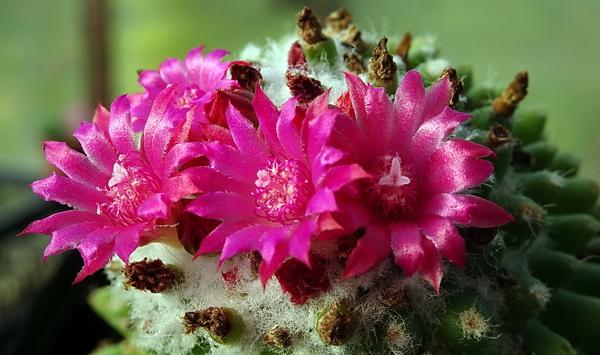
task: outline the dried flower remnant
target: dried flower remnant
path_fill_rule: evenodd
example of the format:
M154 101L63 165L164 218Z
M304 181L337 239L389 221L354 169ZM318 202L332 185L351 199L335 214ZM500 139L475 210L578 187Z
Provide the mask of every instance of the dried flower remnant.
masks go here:
M260 84L262 77L259 70L248 63L238 62L233 62L229 68L230 73L233 80L236 80L241 89L254 93L256 89L256 86Z
M397 81L397 66L393 60L393 56L390 55L386 48L387 42L387 38L383 37L378 43L378 45L374 48L372 57L368 60L369 76L369 81L373 83L377 86L382 86L386 87L393 84L396 79Z
M322 33L321 25L312 11L312 10L305 6L297 15L296 19L298 30L297 32L300 38L301 38L308 44L313 45L317 44L326 40L326 37Z
M512 138L511 133L507 128L500 124L496 123L490 127L490 131L485 142L486 145L496 153L500 152L504 150L510 146L513 142Z
M366 73L368 70L367 66L364 64L363 59L360 55L353 53L344 53L343 58L344 64L349 71L355 74L359 74Z
M326 17L325 21L327 25L327 30L332 34L338 33L347 28L352 21L351 15L345 8L341 8L331 13Z
M362 38L362 34L361 33L356 25L352 25L340 33L341 43L345 46L353 48L356 52L364 54L367 51L368 47Z
M518 73L511 83L506 87L500 96L493 101L492 106L493 109L496 114L501 117L507 117L512 115L516 109L520 101L524 99L527 94L528 80L528 74L525 70Z
M319 317L317 325L317 331L322 339L326 344L339 346L344 344L352 334L355 323L356 322L352 313L347 306L342 302L335 302L332 306L325 310Z
M447 77L450 81L452 94L449 102L449 106L451 107L458 103L460 94L462 93L464 88L464 84L457 74L456 69L452 68L446 68L436 81L442 80Z
M243 326L241 318L232 309L221 307L209 307L205 309L191 312L186 312L182 318L182 324L186 330L186 334L194 334L198 328L202 328L208 332L212 339L221 344L230 344L238 340L241 335L243 330Z
M323 86L320 81L303 74L295 73L291 71L288 71L285 76L286 76L287 85L289 88L293 96L300 96L297 102L304 104L308 103L312 101L317 97L321 95L325 92L325 88Z
M148 261L148 258L145 258L141 261L137 262L133 262L126 266L122 271L127 280L123 282L125 289L129 289L129 287L144 291L149 291L153 293L160 293L170 289L175 286L179 278L177 272L170 267L166 265L159 259Z
M269 331L267 331L263 337L263 342L268 346L272 348L278 348L282 349L290 347L292 344L292 340L290 332L278 325L274 325Z

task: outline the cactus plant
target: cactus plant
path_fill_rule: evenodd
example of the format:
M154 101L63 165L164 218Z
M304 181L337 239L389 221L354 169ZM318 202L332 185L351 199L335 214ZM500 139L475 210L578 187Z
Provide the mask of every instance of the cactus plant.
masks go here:
M451 68L428 36L379 37L361 32L343 8L328 16L325 29L307 7L297 15L298 37L289 37L264 47L249 45L235 62L222 62L225 51L217 50L204 55L202 47L192 50L184 60L168 59L156 70L141 71L139 80L145 92L118 97L109 110L99 107L92 123L84 123L76 133L84 155L56 142L45 143L46 158L65 173L33 183L32 190L46 199L61 202L75 208L33 223L23 232L53 235L44 257L77 247L86 263L75 282L103 268L112 284L91 297L92 306L127 338L121 346L110 347L110 351L168 354L572 354L589 352L600 339L599 267L588 256L598 254L597 183L577 175L578 160L544 140L545 111L520 105L527 95L528 74L522 71L504 88L477 86L468 67Z

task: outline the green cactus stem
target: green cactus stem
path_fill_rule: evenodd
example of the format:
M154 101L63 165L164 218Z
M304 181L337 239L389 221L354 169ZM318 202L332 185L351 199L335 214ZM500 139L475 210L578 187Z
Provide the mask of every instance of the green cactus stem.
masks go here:
M550 330L538 321L534 320L526 326L524 336L524 348L528 354L545 355L576 355L577 353L566 339Z
M582 295L562 289L558 289L554 293L547 306L547 310L542 315L542 321L553 331L558 333L566 338L573 346L577 346L596 336L600 335L600 327L598 326L600 318L600 299L594 297Z

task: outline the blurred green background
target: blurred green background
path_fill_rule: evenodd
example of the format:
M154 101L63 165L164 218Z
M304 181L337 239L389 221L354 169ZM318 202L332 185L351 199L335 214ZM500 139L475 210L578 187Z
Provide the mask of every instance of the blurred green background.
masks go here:
M223 48L233 53L225 59L233 60L247 42L264 44L267 37L276 39L295 30L295 14L306 4L321 18L341 6L347 7L361 30L399 37L405 32L436 35L443 54L454 65L471 64L476 83L494 83L504 86L521 70L528 70L530 80L529 95L521 105L544 105L550 113L547 128L547 140L583 158L582 175L600 180L600 100L598 96L600 89L600 1L546 1L414 0L410 1L374 0L306 0L114 0L106 1L106 14L88 8L103 0L0 0L0 181L0 283L0 344L8 339L15 354L20 353L39 324L35 312L44 316L44 326L55 331L44 344L36 334L37 350L27 349L28 354L51 353L64 342L78 337L74 331L88 329L65 315L69 311L88 317L84 311L74 310L74 302L85 308L85 294L100 280L69 286L82 262L76 252L68 253L70 262L61 262L64 255L52 257L42 266L42 252L49 238L32 235L14 238L32 218L40 218L49 210L25 185L50 173L42 152L42 140L67 139L82 120L90 120L98 98L97 92L91 89L93 66L101 56L90 51L89 27L97 20L106 25L108 60L106 83L109 89L103 103L106 107L117 95L141 91L136 81L138 69L155 69L167 57L183 57L192 48L204 43L207 50ZM61 275L60 288L56 279L46 288L41 288L53 274ZM104 334L100 332L90 342L92 348ZM14 319L36 319L13 326ZM60 273L64 265L71 265L69 271ZM45 306L34 299L46 299Z

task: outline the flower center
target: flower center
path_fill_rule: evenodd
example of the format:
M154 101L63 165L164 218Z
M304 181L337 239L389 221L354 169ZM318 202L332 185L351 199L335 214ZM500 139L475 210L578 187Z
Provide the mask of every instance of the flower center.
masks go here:
M111 202L98 204L97 213L109 216L114 224L120 226L129 226L136 223L143 222L143 219L138 216L137 211L140 204L150 195L159 191L159 180L144 160L139 152L131 152L124 155L120 155L117 162L113 165L113 173L106 189L101 189L106 195Z
M259 216L275 222L279 222L283 224L302 220L305 212L306 206L314 191L310 178L310 173L306 167L302 162L295 160L282 160L276 157L261 167L257 174L257 180L255 181L256 191L252 194L256 199L257 206L255 213Z
M192 86L188 87L182 92L180 97L176 100L178 108L184 108L193 106L198 100L201 91L197 85Z
M383 217L388 220L396 220L400 219L412 210L412 204L416 201L417 195L417 177L413 167L409 165L403 165L401 159L398 155L385 155L374 159L370 162L368 170L373 176L368 182L365 190L368 203Z

